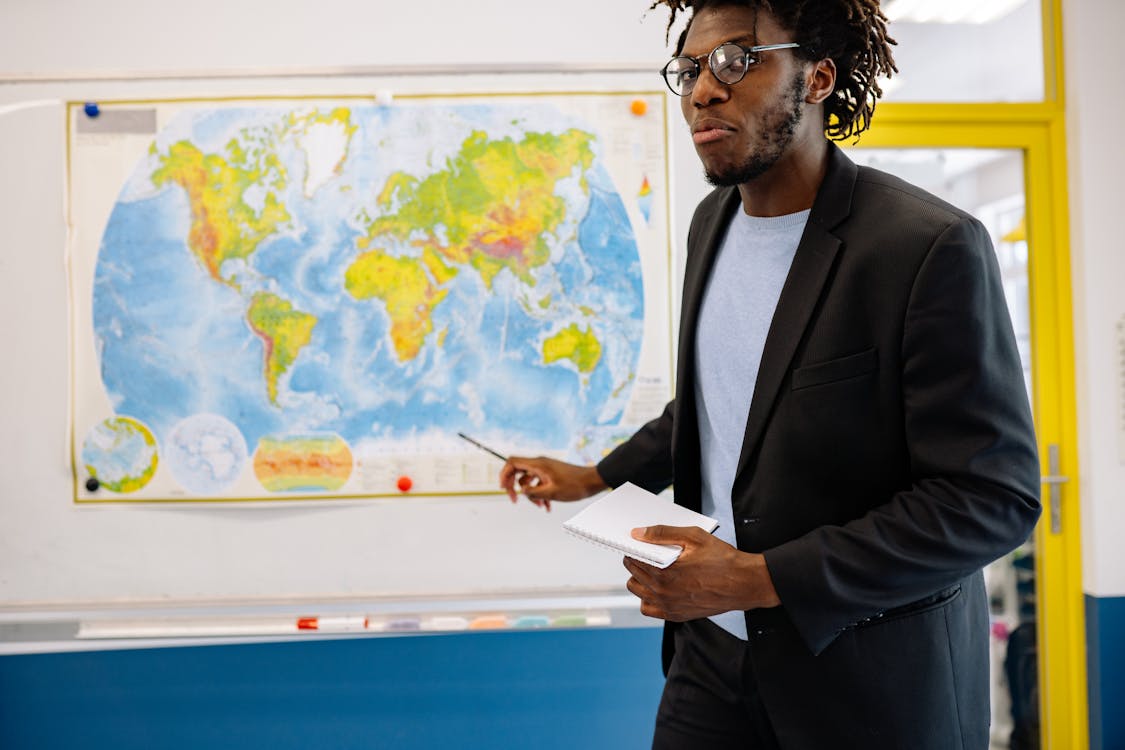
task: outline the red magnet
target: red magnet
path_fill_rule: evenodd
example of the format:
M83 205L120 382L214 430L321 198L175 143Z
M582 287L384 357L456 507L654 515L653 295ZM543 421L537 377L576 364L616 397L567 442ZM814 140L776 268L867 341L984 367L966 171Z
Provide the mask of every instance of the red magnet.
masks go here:
M411 490L413 483L410 477L406 476L400 476L397 481L397 488L403 492L407 492Z

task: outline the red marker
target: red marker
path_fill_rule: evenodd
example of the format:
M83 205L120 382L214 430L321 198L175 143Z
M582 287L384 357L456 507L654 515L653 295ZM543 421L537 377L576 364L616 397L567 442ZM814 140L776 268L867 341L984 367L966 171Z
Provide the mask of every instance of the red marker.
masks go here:
M406 476L400 476L397 481L397 487L400 491L404 492L408 492L412 487L413 483L410 477Z
M344 631L365 630L368 625L368 619L363 616L334 616L330 617L299 617L296 624L298 630L329 631Z

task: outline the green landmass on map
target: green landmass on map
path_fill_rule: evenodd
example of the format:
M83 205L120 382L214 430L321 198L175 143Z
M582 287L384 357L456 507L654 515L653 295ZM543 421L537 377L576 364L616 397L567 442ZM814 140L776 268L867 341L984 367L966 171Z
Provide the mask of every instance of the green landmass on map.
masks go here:
M391 339L401 361L416 357L426 337L433 329L432 312L445 296L440 287L456 274L458 266L469 266L478 272L489 290L497 274L506 269L528 287L536 284L532 271L550 261L549 237L566 219L567 202L555 192L560 181L576 174L583 175L593 162L592 135L572 128L562 134L528 133L521 140L491 139L483 131L473 131L442 169L421 179L401 171L390 175L375 201L382 213L373 218L365 216L367 233L356 244L362 250L395 241L421 247L421 255L388 256L382 249L363 252L347 272L346 287L358 299L377 297L385 303L391 322ZM584 176L580 177L581 190L588 191Z
M316 316L294 309L289 301L268 292L260 292L253 295L246 318L251 328L264 342L264 374L270 403L277 404L279 380L288 370L302 349L310 342L317 320Z
M345 288L356 299L378 298L383 301L391 322L390 333L395 352L401 361L413 359L419 352L426 336L433 330L432 311L446 296L447 290L438 288L427 275L424 269L425 264L412 257L395 257L376 249L361 254L348 268L345 274ZM435 263L435 277L447 278L443 273L451 271L434 258L430 263Z
M602 346L590 326L583 330L576 324L571 324L554 335L546 339L543 344L544 363L549 364L565 359L572 362L582 374L588 374L596 368L601 356Z
M246 150L236 139L227 144L227 155L205 154L189 141L175 142L160 159L160 165L150 176L157 189L173 182L183 188L188 197L191 213L191 226L187 242L190 250L214 280L238 288L233 276L222 277L222 264L231 259L247 258L290 217L284 205L277 200L277 192L285 186L284 169L273 151ZM253 208L245 199L246 190L254 186L260 186L264 180L269 186L260 211Z

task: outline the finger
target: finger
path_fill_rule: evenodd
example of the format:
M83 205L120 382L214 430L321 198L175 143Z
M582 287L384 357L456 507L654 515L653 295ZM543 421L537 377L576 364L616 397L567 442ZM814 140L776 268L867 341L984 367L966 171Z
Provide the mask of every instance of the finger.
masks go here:
M626 585L627 589L640 600L640 605L639 610L642 615L658 619L665 619L665 611L651 597L651 592L634 579L630 579Z
M511 485L517 476L525 472L531 468L529 462L525 459L513 456L508 459L501 468L500 475L500 480L503 485Z
M539 476L529 476L521 480L521 485L520 492L532 500L537 501L548 501L554 497L556 488L552 483L545 481Z
M535 487L535 482L534 477L529 473L525 472L518 476L518 487L515 491L526 496L529 500L534 500L533 494L528 490Z
M682 546L698 540L698 534L701 530L696 527L680 527L660 525L634 528L631 533L633 538L639 540L657 544L674 544Z
M507 493L512 503L518 502L518 497L521 491L521 486L525 480L526 473L522 470L518 470L513 476L511 481L507 487Z
M643 601L644 601L649 593L648 589L635 578L631 578L626 582L626 587L628 591Z
M521 492L536 506L544 509L549 512L550 510L550 501L553 496L552 488L536 480L526 482L522 483Z
M629 557L625 557L623 560L624 567L628 570L634 579L639 581L651 590L656 582L656 576L659 569Z
M500 487L506 492L513 504L517 499L517 493L515 488L515 484L522 470L518 468L512 460L508 460L504 465L501 470L499 478L500 482Z
M525 492L525 496L534 504L538 507L542 507L549 511L550 507L550 503L553 498L553 494L546 490L533 489Z

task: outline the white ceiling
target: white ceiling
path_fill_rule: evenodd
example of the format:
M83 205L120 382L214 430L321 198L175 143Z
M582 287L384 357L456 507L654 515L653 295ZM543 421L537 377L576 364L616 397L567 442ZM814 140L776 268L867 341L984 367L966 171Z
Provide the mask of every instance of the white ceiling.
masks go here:
M900 73L884 98L889 101L944 101L983 102L1040 101L1044 95L1044 76L1041 5L1040 0L1017 0L1018 4L998 19L985 23L919 23L902 20L890 22L889 33L899 44L893 49ZM924 0L930 5L941 6L951 0ZM981 4L991 0L974 0Z

